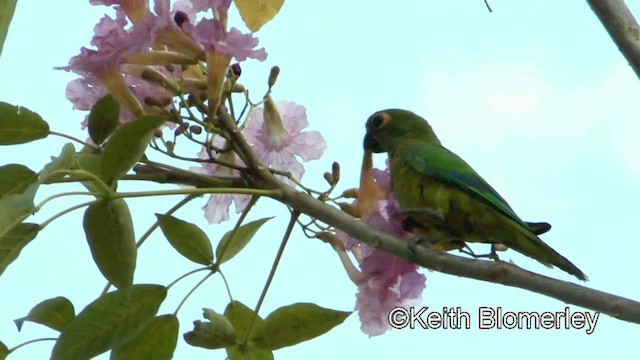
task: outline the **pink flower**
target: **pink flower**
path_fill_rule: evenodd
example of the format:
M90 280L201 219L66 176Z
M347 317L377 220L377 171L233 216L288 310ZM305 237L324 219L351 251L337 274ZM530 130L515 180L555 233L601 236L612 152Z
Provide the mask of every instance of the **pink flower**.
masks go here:
M319 159L323 154L327 146L324 138L318 131L303 131L308 125L305 107L289 101L278 102L276 110L274 102L268 97L264 107L259 107L254 110L244 131L244 135L262 161L273 168L278 170L289 171L296 179L300 180L305 171L297 156L306 162L310 160Z
M205 217L210 224L216 224L229 219L229 209L233 201L235 203L236 213L240 213L245 209L251 198L249 195L225 194L212 194L203 208L205 211ZM201 167L191 167L190 170L200 173L213 176L237 176L237 171L217 164L203 162ZM243 165L241 161L233 151L228 151L221 154L217 157L220 161L238 165ZM204 159L210 159L208 151L203 147L198 154L199 158ZM224 140L220 137L216 137L213 144L217 147L224 148Z
M138 116L143 114L141 103L133 94L125 81L121 68L126 58L140 52L147 51L151 46L153 39L151 32L143 25L135 26L130 30L123 29L127 22L122 12L119 8L115 19L105 16L96 26L94 30L95 34L92 43L98 49L94 50L82 47L80 54L71 58L68 66L57 68L67 71L73 71L85 78L97 79L122 105Z
M73 109L87 111L89 111L99 99L107 95L107 91L97 79L90 75L70 81L66 89L66 98L73 103ZM125 75L125 82L132 94L142 103L148 98L154 98L159 99L171 97L171 94L163 88L145 81L133 76ZM136 118L134 114L126 107L121 107L120 116L120 123L126 123ZM88 114L82 124L82 129L86 129L88 122ZM169 127L173 128L175 123L166 123ZM167 72L165 68L156 67L161 71ZM169 104L164 110L168 111L172 104Z
M90 0L91 5L103 5L108 6L115 5L119 5L124 11L131 20L135 22L142 19L148 10L148 0Z
M137 53L149 50L153 40L149 29L143 26L135 26L129 31L123 29L127 22L121 11L117 11L116 20L106 16L97 24L94 30L95 35L92 40L92 45L96 46L97 50L94 50L83 47L80 54L71 58L68 66L59 68L68 71L72 71L82 75L90 74L104 82L108 77L121 76L121 72L120 67L126 58Z
M213 9L219 12L227 12L229 7L231 3L231 0L192 0L193 4L193 7L196 12L200 12L207 11Z
M202 19L194 28L192 34L197 41L204 46L207 52L212 53L223 53L235 58L239 61L243 61L249 58L253 58L262 61L266 60L267 54L264 48L254 49L258 44L258 39L251 34L243 34L240 30L233 28L226 32L222 23L216 19Z
M337 231L336 236L343 241L345 248L351 251L359 264L360 272L355 268L347 256L340 256L350 277L358 287L356 305L360 318L362 331L371 336L381 335L389 329L388 314L394 307L407 307L419 304L422 299L422 293L426 285L426 277L418 272L418 267L399 258L372 248L352 238L344 232ZM388 171L382 171L375 169L371 169L371 153L366 153L363 162L360 190L356 205L363 214L362 218L364 222L377 229L404 239L410 238L410 233L404 231L401 222L403 217L400 213L398 203L389 188L390 180Z

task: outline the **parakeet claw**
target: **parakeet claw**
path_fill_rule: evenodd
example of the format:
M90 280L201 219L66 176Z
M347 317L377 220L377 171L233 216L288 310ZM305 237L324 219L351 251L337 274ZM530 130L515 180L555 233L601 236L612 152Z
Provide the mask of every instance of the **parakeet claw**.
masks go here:
M417 235L409 240L407 248L408 255L409 259L414 260L417 252L417 248L420 244L426 248L430 248L437 243L437 239L435 237L428 235ZM404 227L404 221L403 224Z
M481 254L479 255L474 253L472 249L465 244L464 249L459 249L459 251L472 257L476 259L483 258L487 258L491 259L495 261L501 261L497 253L497 251L504 251L507 249L502 249L495 244L491 244L491 251L487 254ZM497 244L500 245L502 244Z

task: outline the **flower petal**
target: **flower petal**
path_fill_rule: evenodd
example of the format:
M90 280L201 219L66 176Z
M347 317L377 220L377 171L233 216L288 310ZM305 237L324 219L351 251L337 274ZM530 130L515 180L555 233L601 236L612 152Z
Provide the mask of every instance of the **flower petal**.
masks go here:
M208 202L203 208L205 211L205 217L210 224L216 224L220 223L229 219L229 208L231 204L232 200L231 194L212 194L209 198Z
M290 151L301 157L305 161L320 159L327 147L326 141L320 132L316 131L305 131L291 138L289 147Z

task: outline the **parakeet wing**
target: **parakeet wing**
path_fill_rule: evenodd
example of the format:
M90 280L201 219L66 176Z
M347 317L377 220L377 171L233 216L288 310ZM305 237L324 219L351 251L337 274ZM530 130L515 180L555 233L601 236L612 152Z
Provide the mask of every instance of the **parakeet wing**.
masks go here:
M404 152L405 160L414 168L427 176L434 178L459 188L475 195L504 215L513 220L527 230L532 231L515 213L506 201L479 175L461 158L441 145L435 144L414 144L407 147Z

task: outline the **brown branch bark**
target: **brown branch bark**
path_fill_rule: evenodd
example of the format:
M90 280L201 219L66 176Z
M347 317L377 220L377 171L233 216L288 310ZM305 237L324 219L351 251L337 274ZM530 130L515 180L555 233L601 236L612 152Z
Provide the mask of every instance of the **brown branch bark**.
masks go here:
M591 8L597 16L617 46L639 78L640 78L640 27L630 11L625 4L623 0L587 0Z
M277 200L287 204L297 211L308 215L345 232L351 236L371 246L426 268L443 273L521 288L552 297L562 301L597 311L628 322L640 323L640 303L632 300L572 283L551 278L522 269L509 263L470 259L418 247L416 251L410 252L407 242L383 232L373 229L359 219L355 218L340 210L326 204L279 182L260 161L240 132L232 118L224 111L220 111L218 115L222 126L230 133L237 148L243 152L252 171L253 180L258 187L267 188L282 188L283 196Z

